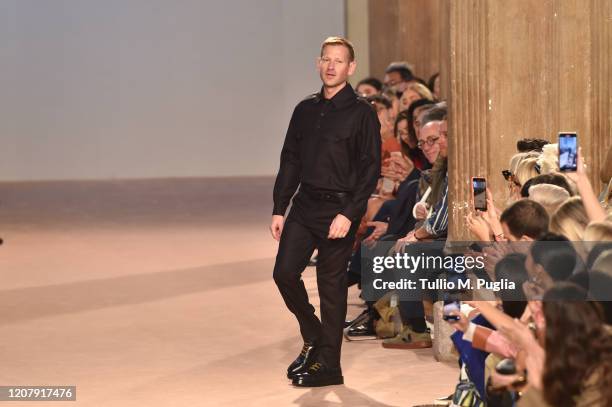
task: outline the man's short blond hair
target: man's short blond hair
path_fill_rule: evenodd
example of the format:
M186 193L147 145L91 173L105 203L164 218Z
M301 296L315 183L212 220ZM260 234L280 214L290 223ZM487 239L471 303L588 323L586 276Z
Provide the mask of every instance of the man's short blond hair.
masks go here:
M343 46L347 48L349 52L349 59L351 62L355 60L355 54L353 45L348 39L341 37L333 36L325 39L321 46L321 51L320 56L323 56L323 52L325 47L329 45L338 45Z

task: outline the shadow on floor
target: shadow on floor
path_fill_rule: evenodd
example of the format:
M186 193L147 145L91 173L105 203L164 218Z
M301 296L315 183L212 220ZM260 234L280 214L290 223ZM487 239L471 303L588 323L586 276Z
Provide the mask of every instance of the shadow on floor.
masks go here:
M271 278L274 259L260 259L194 268L158 272L54 285L22 288L0 291L0 326L48 316L88 311L111 307L136 304L178 296L228 287L233 287L260 282Z

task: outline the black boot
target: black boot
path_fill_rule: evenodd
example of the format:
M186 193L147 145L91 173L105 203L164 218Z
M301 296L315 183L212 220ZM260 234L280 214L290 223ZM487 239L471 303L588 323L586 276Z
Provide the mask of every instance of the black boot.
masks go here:
M297 358L290 364L287 370L287 378L292 379L299 373L305 372L310 364L314 361L315 347L314 343L305 342L301 351Z
M315 362L309 366L308 370L302 373L296 374L292 382L293 385L299 387L318 387L332 385L338 385L344 383L341 369L339 367L335 368L329 367L323 363Z

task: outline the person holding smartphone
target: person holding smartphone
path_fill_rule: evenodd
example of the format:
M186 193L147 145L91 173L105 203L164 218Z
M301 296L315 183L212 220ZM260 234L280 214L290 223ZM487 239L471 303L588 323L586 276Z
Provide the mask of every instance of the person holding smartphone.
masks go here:
M308 97L297 105L292 116L281 153L281 161L273 192L274 206L270 231L279 244L273 276L287 307L297 318L304 344L299 355L288 368L287 375L295 386L310 387L342 384L344 380L340 365L340 354L347 303L347 267L359 221L365 212L368 199L376 186L381 167L381 148L380 125L375 109L364 99L359 98L347 81L356 69L354 50L350 41L340 37L330 37L323 42L317 66L323 85L319 92ZM317 281L320 297L321 321L315 314L315 309L310 303L301 275L314 250L318 248ZM284 216L290 201L292 206L288 216ZM299 192L292 198L299 185Z

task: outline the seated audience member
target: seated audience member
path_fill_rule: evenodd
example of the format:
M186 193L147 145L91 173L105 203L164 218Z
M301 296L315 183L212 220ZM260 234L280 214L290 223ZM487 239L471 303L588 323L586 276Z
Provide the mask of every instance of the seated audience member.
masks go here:
M530 279L525 288L529 295L534 295L538 297L529 299L539 299L544 292L556 282L568 280L575 270L579 259L576 251L571 243L563 236L548 233L543 236L532 244L529 251L525 262L525 266L529 275Z
M566 201L570 198L570 194L564 188L550 184L539 184L529 187L529 198L541 204L546 210L549 216L550 216Z
M548 230L549 217L543 206L533 200L527 199L521 199L510 206L503 211L500 217L500 221L504 236L502 237L510 241L531 241L536 240L543 236Z
M402 149L407 156L412 160L414 164L419 170L423 170L431 168L431 164L421 149L417 146L418 142L418 135L421 125L419 118L424 111L432 107L434 103L426 99L421 99L412 103L408 109L404 113L408 120L407 124L408 138L401 138Z
M440 100L441 98L440 85L440 77L439 73L434 73L429 79L427 85L429 89L434 97L435 100Z
M385 164L385 160L389 159L392 153L401 151L401 147L394 133L394 126L391 120L391 115L390 111L392 107L389 99L382 95L374 95L367 98L367 99L374 107L377 113L378 118L381 125L380 130L381 139L382 143L381 148L381 163L383 167L389 164Z
M510 324L501 331L512 340L524 352L528 386L518 404L519 407L612 406L612 335L610 326L605 324L603 312L600 306L595 302L584 301L587 294L584 290L575 284L564 282L558 283L546 292L541 306L545 322L544 330L536 339L526 326L516 323Z
M518 167L523 160L530 158L536 158L540 155L537 152L531 151L532 152L518 153L512 156L509 163L509 169L501 171L507 183L508 187L508 202L511 203L521 198L520 193L522 185L517 178L516 173Z
M417 82L413 82L408 85L405 90L402 94L400 98L400 102L399 107L401 111L408 109L413 102L418 100L423 99L429 100L433 102L434 98L433 96L427 87Z
M584 232L589 222L589 220L581 198L579 197L572 197L564 202L555 212L550 219L550 230L551 232L563 235L572 241L579 241L583 240Z
M389 89L383 89L381 95L385 96L391 103L391 108L389 111L389 118L391 123L394 123L400 111L399 106L400 102L399 101L399 96L393 91Z
M538 165L538 157L528 157L520 161L514 173L516 183L521 186L525 184L528 180L539 175L540 173L540 168Z
M408 84L414 81L414 76L407 62L393 62L389 64L385 71L384 84L387 88L391 89L394 93L399 94L403 93L406 88Z
M368 77L361 80L357 85L355 89L357 94L364 97L372 96L378 94L382 91L383 85L381 81L376 78L372 77Z

